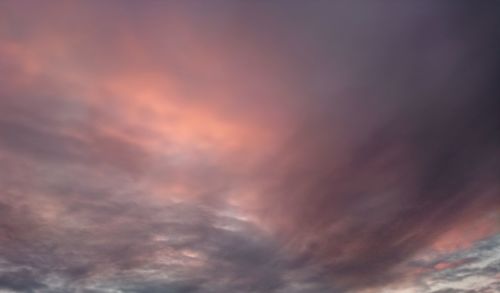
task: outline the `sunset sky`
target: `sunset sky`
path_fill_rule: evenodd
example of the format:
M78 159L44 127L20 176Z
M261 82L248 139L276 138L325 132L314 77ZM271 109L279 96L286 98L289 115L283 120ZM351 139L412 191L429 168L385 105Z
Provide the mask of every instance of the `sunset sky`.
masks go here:
M0 0L0 293L373 293L500 293L500 1L366 0L258 0L254 1L234 0L96 0L82 1Z

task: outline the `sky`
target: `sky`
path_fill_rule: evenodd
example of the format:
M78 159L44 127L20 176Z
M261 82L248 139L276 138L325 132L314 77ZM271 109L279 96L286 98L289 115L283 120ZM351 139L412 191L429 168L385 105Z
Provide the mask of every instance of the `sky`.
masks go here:
M257 1L219 0L69 1L2 0L0 8L0 293L61 293L379 293L498 293L500 289L500 16L500 3L492 1L348 1Z

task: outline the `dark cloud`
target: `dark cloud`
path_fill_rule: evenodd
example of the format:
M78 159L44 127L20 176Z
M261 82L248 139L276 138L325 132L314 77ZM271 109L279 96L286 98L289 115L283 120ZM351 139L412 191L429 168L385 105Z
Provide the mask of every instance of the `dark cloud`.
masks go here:
M436 291L430 292L433 293L474 293L477 291L473 290L469 290L453 289L449 288L451 289L443 289Z
M498 190L496 179L499 162L499 142L497 134L500 125L498 97L500 92L496 81L500 64L498 57L498 7L474 9L465 4L441 11L428 3L418 5L419 12L428 16L401 20L410 12L408 7L397 6L389 13L385 10L367 11L366 24L351 24L348 20L342 29L351 32L348 44L362 42L349 52L341 52L331 57L341 59L354 58L354 64L359 64L364 72L352 77L352 89L339 93L349 98L346 117L337 115L338 100L333 94L319 101L306 101L310 105L317 102L318 106L305 121L268 167L276 172L277 176L267 176L268 186L265 192L271 195L264 209L291 247L309 255L310 261L322 264L334 282L347 289L386 283L398 274L391 269L429 245L459 220L477 215L477 211L498 210L499 203L497 193L484 190ZM445 68L436 68L435 62L443 61L440 54L447 54L450 59ZM389 23L388 16L398 24L397 28L380 29ZM370 31L371 44L363 33L366 28ZM317 39L315 44L320 47L325 41ZM339 122L346 126L337 132Z
M148 292L159 293L166 292L179 293L183 293L200 292L198 286L191 281L187 283L173 283L161 284L163 283L156 284L146 283L142 284L138 284L134 287L130 289L125 289L124 292L136 292L140 293L144 292L144 293Z
M21 271L12 272L0 275L0 288L13 290L21 292L36 292L36 290L42 290L47 287L41 282L37 280L39 276L34 275L31 271L27 270L19 270Z

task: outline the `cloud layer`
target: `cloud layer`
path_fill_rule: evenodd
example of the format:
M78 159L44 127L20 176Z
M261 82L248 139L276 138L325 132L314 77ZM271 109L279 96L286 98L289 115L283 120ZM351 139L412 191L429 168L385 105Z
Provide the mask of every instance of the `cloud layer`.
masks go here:
M460 2L408 1L367 3L340 1L238 3L233 1L133 2L68 1L64 2L5 1L0 4L0 158L0 292L321 292L493 292L499 289L498 239L500 143L499 87L500 11L498 5Z

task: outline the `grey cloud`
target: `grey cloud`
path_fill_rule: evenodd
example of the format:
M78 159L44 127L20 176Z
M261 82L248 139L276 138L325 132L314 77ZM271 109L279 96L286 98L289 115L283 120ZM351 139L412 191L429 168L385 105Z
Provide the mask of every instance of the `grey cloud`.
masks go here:
M469 290L453 289L449 288L451 289L443 289L431 292L432 293L475 293L478 291L473 290Z
M498 285L495 279L497 275L499 266L498 259L499 246L498 244L500 239L497 235L482 240L471 247L448 253L439 254L427 260L413 263L412 266L416 265L421 268L426 268L426 272L418 277L420 286L414 286L414 290L437 292L448 290L452 292L495 292L495 286ZM434 265L441 262L455 264L448 267L441 268L436 268ZM449 289L441 289L437 290L434 288L441 288L444 287L449 287ZM479 282L469 282L476 279L482 280Z
M21 284L37 286L37 292L64 292L78 290L96 290L113 288L122 292L216 292L234 290L241 292L273 292L285 286L283 276L287 271L287 256L280 254L279 249L271 238L250 223L219 214L217 210L194 203L153 205L135 200L131 197L119 197L103 194L99 200L85 197L85 193L66 196L50 194L42 196L49 200L58 200L64 210L55 223L42 217L46 207L31 204L22 198L30 195L17 195L17 202L9 201L8 197L2 198L2 234L8 238L2 240L1 255L6 261L5 268L26 267L32 274L20 271L15 274L0 272L5 284L13 288ZM53 283L51 279L56 278L61 281Z
M42 290L47 287L39 279L38 281L39 276L28 270L18 270L20 271L11 272L3 274L0 274L0 289L8 289L21 292L35 292L38 290Z
M98 165L103 163L126 171L135 172L139 171L144 166L147 154L138 147L130 144L122 140L108 136L98 135L92 134L88 136L89 141L63 134L54 129L50 130L37 126L31 125L25 125L12 121L0 121L0 133L2 140L3 149L25 156L31 156L37 159L52 161L63 163L94 164Z

